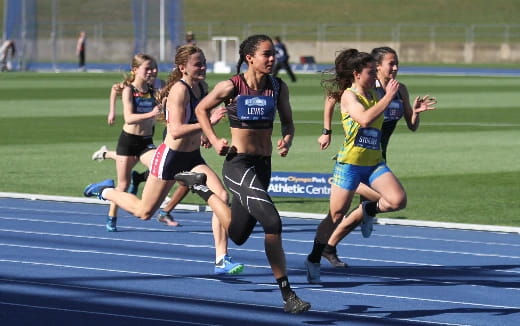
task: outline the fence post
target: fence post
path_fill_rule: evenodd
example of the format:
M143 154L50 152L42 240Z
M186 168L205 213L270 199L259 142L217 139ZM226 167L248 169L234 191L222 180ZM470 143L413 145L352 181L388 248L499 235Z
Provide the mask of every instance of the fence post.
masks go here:
M473 24L466 28L466 40L464 46L464 62L467 63L472 63L474 59L473 57L474 51L474 30L475 24L474 26Z

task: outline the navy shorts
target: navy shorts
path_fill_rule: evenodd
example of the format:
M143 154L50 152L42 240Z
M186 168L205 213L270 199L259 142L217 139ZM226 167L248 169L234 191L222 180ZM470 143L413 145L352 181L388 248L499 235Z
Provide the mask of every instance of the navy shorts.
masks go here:
M152 160L150 171L151 174L162 180L174 180L175 174L185 171L190 171L195 167L199 165L206 165L206 163L202 157L199 149L191 152L181 152L170 149L166 144L162 143L158 148Z

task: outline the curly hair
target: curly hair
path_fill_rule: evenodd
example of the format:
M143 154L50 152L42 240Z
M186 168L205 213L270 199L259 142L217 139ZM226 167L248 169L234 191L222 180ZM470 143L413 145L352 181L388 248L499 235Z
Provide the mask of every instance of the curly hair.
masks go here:
M345 89L346 89L352 85L354 78L354 72L360 73L361 71L371 63L376 62L373 56L365 52L361 52L356 49L348 49L340 52L335 59L335 65L332 78L324 79L322 80L321 85L327 90L327 96L331 97L339 101Z

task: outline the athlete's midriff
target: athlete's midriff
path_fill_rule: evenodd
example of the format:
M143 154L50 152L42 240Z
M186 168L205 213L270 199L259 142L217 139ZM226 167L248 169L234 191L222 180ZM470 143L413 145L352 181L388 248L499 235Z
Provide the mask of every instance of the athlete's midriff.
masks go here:
M272 129L249 129L231 128L231 134L233 141L232 145L236 148L236 153L266 156L270 156L272 153L272 143L271 141Z

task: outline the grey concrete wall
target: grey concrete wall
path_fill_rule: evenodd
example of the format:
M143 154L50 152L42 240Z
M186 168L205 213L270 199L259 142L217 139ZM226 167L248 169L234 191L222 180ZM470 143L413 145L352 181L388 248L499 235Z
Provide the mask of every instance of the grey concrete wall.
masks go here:
M430 43L426 42L408 43L395 43L389 42L384 44L375 42L316 42L288 41L286 45L291 56L290 63L299 63L300 56L314 56L318 63L333 63L336 53L347 48L355 48L359 50L369 52L372 48L380 46L389 46L395 49L399 54L400 60L404 62L423 63L520 63L520 43L495 43L491 44L477 43ZM130 62L133 49L133 42L113 40L107 41L89 40L87 46L87 62ZM56 58L58 62L76 62L75 48L76 39L65 39L56 42ZM52 44L47 40L38 41L36 61L52 61L53 55ZM215 46L208 40L197 43L204 51L209 62L214 62L217 57ZM153 40L148 42L148 53L159 60L159 42ZM228 44L227 51L229 57L228 62L232 64L236 63L237 57L237 50L233 44ZM173 60L173 52L167 43L165 58L166 62Z

